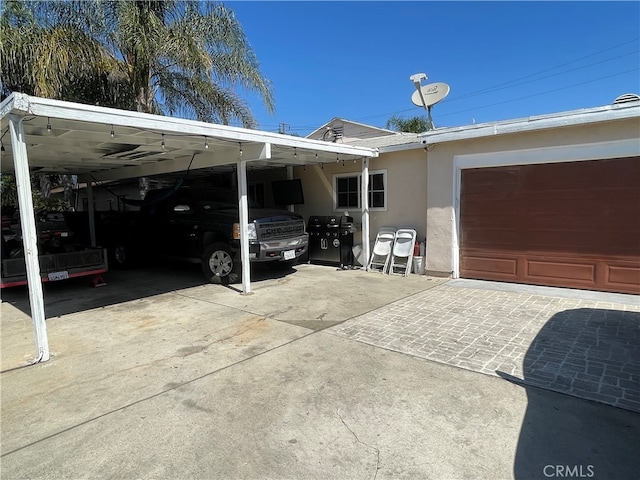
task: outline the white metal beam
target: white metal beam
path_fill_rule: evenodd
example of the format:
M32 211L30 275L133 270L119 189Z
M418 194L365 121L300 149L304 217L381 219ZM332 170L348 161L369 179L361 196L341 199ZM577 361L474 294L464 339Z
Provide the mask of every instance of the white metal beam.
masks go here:
M30 306L35 339L36 355L33 363L48 361L50 356L45 318L43 292L40 271L37 243L37 234L34 213L25 135L22 121L24 117L9 114L9 124L14 155L13 155L22 233L29 293Z
M346 154L366 156L378 156L371 148L359 147L279 134L229 126L155 115L138 112L122 110L34 97L20 93L13 93L13 109L20 109L24 114L71 120L117 126L131 127L159 133L163 132L168 135L175 134L183 135L215 137L231 141L247 143L256 142L260 144L271 143L282 146Z
M370 243L369 236L370 232L368 195L369 185L369 157L363 157L362 160L361 195L362 221L362 243L363 265L367 268L369 262L370 250Z
M241 257L242 277L243 293L247 294L251 292L250 277L249 242L248 235L248 210L247 189L246 160L238 160L237 165L238 194L239 208L239 225L241 249Z

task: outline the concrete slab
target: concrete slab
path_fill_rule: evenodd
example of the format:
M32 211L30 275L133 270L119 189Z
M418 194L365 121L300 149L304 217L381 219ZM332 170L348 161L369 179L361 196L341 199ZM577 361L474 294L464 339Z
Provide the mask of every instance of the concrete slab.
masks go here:
M80 284L46 286L46 298L52 360L24 368L34 345L24 291L2 292L0 404L0 476L4 479L51 478L279 479L284 478L544 478L558 466L589 474L591 478L636 478L640 460L635 451L640 437L640 414L503 380L338 336L334 329L354 324L360 318L396 305L447 288L437 281L417 276L402 278L302 264L297 272L273 276L266 274L254 284L254 295L245 296L222 286L202 285L197 269L160 268L112 274L106 287L84 290ZM449 289L450 302L462 292Z
M245 296L232 294L233 290L213 290L207 286L191 289L189 293L193 298L206 299L221 305L242 309L248 309L253 312L274 319L314 329L322 329L378 308L398 299L407 297L417 292L426 290L446 281L446 279L417 275L402 277L371 273L361 270L343 270L332 267L303 264L295 267L296 272L275 279L267 272L255 272L259 275L252 287L253 295Z
M640 412L640 309L635 296L604 294L593 292L564 292L562 296L549 296L546 288L499 284L492 287L491 282L454 281L400 300L331 328L328 332L337 335L454 366L600 402Z
M190 380L143 396L118 384L127 371L112 377L111 385L102 392L106 396L126 389L129 398L122 398L90 416L81 414L82 402L38 386L51 374L44 365L13 372L3 383L3 390L19 388L29 376L36 391L48 397L45 416L22 427L32 432L18 441L3 440L2 478L121 478L222 479L311 478L334 479L367 478L542 478L546 465L575 465L587 472L590 467L598 478L633 478L640 466L635 450L639 427L637 414L548 392L526 390L508 382L317 332L222 370L207 366L211 357L201 358L199 375ZM21 402L27 419L36 415L26 394ZM15 421L3 412L3 426ZM64 425L57 418L62 411L68 417Z

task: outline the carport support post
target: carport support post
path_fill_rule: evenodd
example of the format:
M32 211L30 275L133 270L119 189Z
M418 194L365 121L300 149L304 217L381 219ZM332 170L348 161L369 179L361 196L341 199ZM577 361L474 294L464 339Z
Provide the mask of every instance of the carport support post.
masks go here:
M242 282L243 288L243 293L247 294L251 292L250 279L249 239L248 238L248 212L247 187L246 160L239 160L237 164L238 196L239 204L239 225L241 249Z
M43 293L38 256L37 239L33 202L24 129L22 122L23 118L15 115L9 115L9 125L13 150L15 175L25 258L32 322L34 330L36 353L36 357L33 363L48 361L50 356L45 318Z
M369 220L369 206L368 202L369 180L369 158L365 156L362 160L361 196L362 218L361 225L362 223L362 250L364 266L367 270L369 261L370 250L369 229L370 231Z
M293 178L293 166L288 166L286 167L287 175L287 180L292 180ZM288 206L288 211L293 212L295 208L293 204L289 205Z
M91 247L96 247L95 215L94 208L94 201L92 183L92 179L89 174L86 179L87 198L89 226L90 242Z

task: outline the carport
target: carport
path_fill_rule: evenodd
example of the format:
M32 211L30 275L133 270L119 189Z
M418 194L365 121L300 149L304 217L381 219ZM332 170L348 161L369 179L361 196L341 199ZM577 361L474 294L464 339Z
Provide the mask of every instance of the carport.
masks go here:
M365 261L369 258L369 215L368 200L369 158L379 155L376 150L273 133L201 122L40 98L14 92L0 104L0 126L2 138L2 173L15 173L16 178L32 320L35 334L36 356L34 363L49 360L49 355L35 221L31 191L30 173L75 174L88 185L90 226L93 220L91 182L150 176L235 164L237 170L242 272L242 293L251 293L248 231L247 166L254 168L287 168L287 178L293 178L293 167L349 160L362 162L362 248ZM95 247L95 229L91 227L91 244Z

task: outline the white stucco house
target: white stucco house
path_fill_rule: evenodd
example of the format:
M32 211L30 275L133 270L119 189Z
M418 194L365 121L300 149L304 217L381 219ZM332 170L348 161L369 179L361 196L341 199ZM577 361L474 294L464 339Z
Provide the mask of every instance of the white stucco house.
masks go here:
M309 138L378 149L379 156L369 162L369 205L370 241L373 246L377 230L383 226L416 228L419 240L426 240L426 272L430 274L640 294L640 101L625 103L498 122L432 130L421 134L401 134L338 118L333 119L310 134ZM302 179L306 202L296 209L305 216L350 214L358 222L361 207L360 182L361 169L357 163L339 161L294 168L294 176Z

